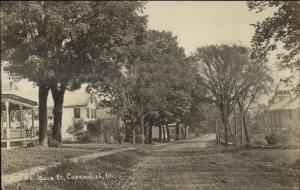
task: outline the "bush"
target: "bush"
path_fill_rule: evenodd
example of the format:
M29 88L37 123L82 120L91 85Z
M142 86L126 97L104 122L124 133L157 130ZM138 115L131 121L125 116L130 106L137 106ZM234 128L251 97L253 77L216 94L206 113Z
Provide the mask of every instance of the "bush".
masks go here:
M264 139L255 139L251 142L254 142L251 144L258 145L266 145L267 143L268 142Z
M289 138L288 134L284 133L273 133L266 135L266 137L265 138L268 144L273 145L279 144L286 145L289 143Z
M79 143L86 143L91 142L91 136L89 132L87 131L83 131L81 132L77 135L77 139Z
M137 136L136 134L136 143L142 143L142 134L138 134Z
M82 131L84 127L84 121L82 119L75 121L77 120L73 119L73 125L69 126L67 130L68 133L72 135L78 140L78 134L79 136Z

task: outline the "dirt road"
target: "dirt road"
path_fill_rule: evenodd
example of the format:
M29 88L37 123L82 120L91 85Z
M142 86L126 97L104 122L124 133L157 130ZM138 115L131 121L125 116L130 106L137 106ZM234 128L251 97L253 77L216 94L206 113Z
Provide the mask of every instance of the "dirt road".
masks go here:
M135 174L126 189L146 190L184 190L199 189L212 190L210 189L231 190L239 189L248 190L259 190L268 189L272 190L299 189L295 185L295 179L289 175L287 171L274 170L262 167L258 167L254 164L238 159L234 159L229 153L225 153L217 148L209 148L205 145L214 138L214 135L209 135L199 139L184 141L176 143L172 143L158 148L147 158L135 168Z

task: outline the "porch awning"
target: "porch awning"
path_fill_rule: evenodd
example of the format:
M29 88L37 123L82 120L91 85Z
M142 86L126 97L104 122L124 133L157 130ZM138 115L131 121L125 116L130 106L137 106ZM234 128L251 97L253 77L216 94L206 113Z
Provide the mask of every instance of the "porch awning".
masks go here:
M37 106L37 102L34 101L29 99L25 98L13 93L9 93L9 92L7 93L3 92L5 93L1 94L1 102L3 102L8 101L17 103L21 104L25 104L25 105L33 107L33 106Z

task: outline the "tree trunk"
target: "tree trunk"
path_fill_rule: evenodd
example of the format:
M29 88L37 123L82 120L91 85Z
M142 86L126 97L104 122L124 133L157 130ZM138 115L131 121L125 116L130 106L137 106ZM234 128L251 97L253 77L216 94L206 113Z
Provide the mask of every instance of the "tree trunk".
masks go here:
M219 130L218 121L216 118L216 126L215 130L216 134L216 144L219 144Z
M163 141L162 140L162 125L160 123L159 128L159 142Z
M224 128L224 137L226 149L228 146L228 129L227 120L227 116L226 118L227 112L226 114L224 110L223 109L222 117L222 121Z
M225 145L227 149L228 145L228 127L226 123L225 122L225 127L224 125L225 131L225 135L224 133L225 139Z
M136 127L132 126L132 144L135 144L136 143L135 140L136 139L135 128Z
M187 126L185 124L184 129L184 139L187 139Z
M39 144L44 147L48 147L47 130L47 109L47 101L49 90L49 88L44 84L39 84L39 122Z
M241 130L242 128L241 133L241 141L243 141L243 130L246 138L247 143L250 143L250 139L248 133L248 131L246 125L245 117L246 111L243 110L245 110L244 107L244 99L240 100L242 101L238 101L238 103L241 115L241 124L242 122Z
M144 117L142 114L141 119L141 132L142 136L140 137L142 137L141 144L144 144L145 135L144 132L145 134L144 125Z
M53 115L54 118L53 129L52 139L58 143L58 146L61 143L62 139L61 135L62 121L62 112L63 100L56 100L58 101L54 102ZM60 97L59 99L63 98L64 97Z
M243 114L242 117L244 119L242 119L244 130L245 135L247 143L250 143L250 138L249 137L247 128L245 118L245 114Z
M128 130L129 132L128 125L128 124L126 120L122 119L124 123L125 128L124 131L125 138L124 136L124 141L127 142L129 141L129 135Z
M60 145L62 141L61 131L62 125L62 110L64 99L64 95L66 87L61 85L62 86L58 87L58 84L55 84L51 86L51 90L53 98L54 103L53 114L54 123L53 124L53 130L52 139L56 144L57 142L56 146L60 146Z
M131 123L132 127L131 125L132 135L132 144L133 144L137 143L135 141L136 138L135 135L136 137L135 132L135 128L133 116L131 114Z
M178 123L176 123L176 130L175 128L176 132L176 139L178 142L179 138L179 130L180 124Z
M236 111L234 106L234 133L236 145L238 144L237 141L237 124Z
M148 132L149 144L152 144L152 125L151 122L148 128Z
M163 132L163 140L165 143L166 140L166 136L165 138L166 133L165 129L166 130L164 125L162 126Z
M170 142L170 132L168 124L166 124L167 137L167 141Z

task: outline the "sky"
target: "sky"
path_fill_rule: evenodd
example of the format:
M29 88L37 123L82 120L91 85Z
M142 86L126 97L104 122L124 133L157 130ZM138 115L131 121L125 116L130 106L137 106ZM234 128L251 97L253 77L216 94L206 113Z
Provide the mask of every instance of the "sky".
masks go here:
M171 31L177 38L179 45L184 48L187 55L189 55L199 47L213 44L230 43L236 43L250 47L250 42L256 28L250 25L262 20L268 16L273 15L273 10L263 11L265 12L257 14L254 12L250 12L245 1L211 1L197 1L199 2L192 1L188 2L188 1L151 1L146 4L145 12L143 13L148 15L148 29ZM280 77L287 76L288 72L281 72L276 71L271 74L277 83ZM27 82L22 81L20 87L22 89L32 88L32 84ZM276 60L272 56L269 65L271 69L276 70L275 65ZM1 79L5 82L7 79L7 75L3 74Z
M254 33L255 28L249 25L256 23L256 21L261 20L272 13L272 10L262 14L255 14L255 12L250 12L245 1L239 2L231 1L227 2L223 1L217 2L201 1L197 2L193 1L188 2L180 1L175 2L169 1L161 1L157 2L149 2L146 6L145 12L148 16L148 29L164 30L171 31L178 37L178 41L180 46L184 47L187 55L194 51L198 47L207 45L231 42L239 43L243 45L250 46L250 40Z

